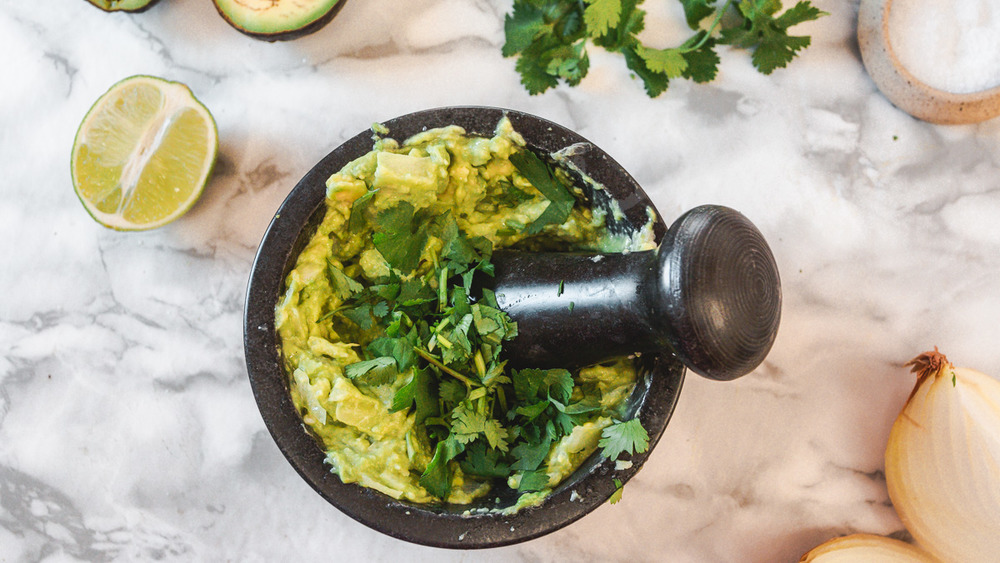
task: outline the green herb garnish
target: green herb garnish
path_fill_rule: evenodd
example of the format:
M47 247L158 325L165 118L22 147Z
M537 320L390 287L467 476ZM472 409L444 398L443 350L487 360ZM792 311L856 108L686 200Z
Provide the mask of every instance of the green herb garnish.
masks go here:
M682 0L686 21L693 34L678 46L661 49L649 47L638 38L645 25L645 12L639 8L643 0L514 0L512 12L505 19L505 43L502 50L504 56L518 56L516 68L526 89L533 94L541 93L563 82L575 87L587 74L590 65L587 46L596 46L622 55L628 68L641 79L649 97L656 97L666 90L671 79L684 78L700 83L715 80L720 61L716 48L719 44L752 50L751 63L764 75L787 65L799 52L810 44L810 37L788 35L789 27L826 15L807 0L802 0L781 14L782 0Z

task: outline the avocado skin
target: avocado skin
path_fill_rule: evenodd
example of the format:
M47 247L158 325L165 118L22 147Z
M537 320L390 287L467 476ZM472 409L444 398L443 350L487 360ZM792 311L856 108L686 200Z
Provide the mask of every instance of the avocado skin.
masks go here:
M255 39L270 42L294 40L317 31L329 23L347 2L347 0L340 0L327 12L321 17L307 25L299 28L282 32L268 33L263 33L250 31L240 26L231 20L227 14L221 9L217 3L213 0L213 4L218 12L228 24L242 33Z
M104 7L98 3L98 0L88 0L88 3L105 12L117 12L138 13L146 11L160 0L150 0L143 5L139 7L131 9L109 9Z

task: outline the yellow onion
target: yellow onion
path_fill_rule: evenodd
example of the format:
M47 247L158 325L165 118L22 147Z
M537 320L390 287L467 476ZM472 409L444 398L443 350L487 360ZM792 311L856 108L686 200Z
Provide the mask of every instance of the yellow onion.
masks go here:
M924 549L944 562L965 563L994 563L1000 560L1000 381L974 370L954 367L936 348L908 362L918 376L917 383L891 430L885 458L888 491L897 513L909 532Z
M800 559L800 563L937 563L935 559L918 548L902 541L877 535L859 533L833 539L811 550Z

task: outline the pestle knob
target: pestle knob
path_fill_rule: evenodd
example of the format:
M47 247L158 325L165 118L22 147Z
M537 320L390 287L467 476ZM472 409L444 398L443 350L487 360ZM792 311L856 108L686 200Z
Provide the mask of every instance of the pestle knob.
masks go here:
M492 285L499 305L518 325L518 337L504 345L508 360L513 367L580 367L614 357L636 353L671 352L692 371L711 379L730 380L749 373L761 363L773 344L779 323L781 302L779 274L772 252L760 232L745 216L727 207L706 205L688 211L671 226L657 249L625 254L534 253L499 250L492 255L495 272Z

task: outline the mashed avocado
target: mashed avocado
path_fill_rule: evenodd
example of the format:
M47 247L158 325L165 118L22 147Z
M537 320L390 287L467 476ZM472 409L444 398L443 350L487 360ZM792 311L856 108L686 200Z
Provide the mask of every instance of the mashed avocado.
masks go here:
M344 482L355 482L396 498L418 503L441 502L467 504L500 486L518 490L528 502L542 498L597 449L602 430L621 418L623 406L635 383L636 369L629 358L580 370L507 370L500 353L503 341L516 335L516 325L497 309L487 289L480 297L475 291L475 276L489 275L491 249L509 247L554 250L614 250L648 248L652 243L648 231L631 237L608 234L604 212L591 209L560 167L549 168L557 185L537 186L526 177L527 157L524 139L503 118L491 138L468 136L456 126L425 131L402 142L376 136L373 149L327 179L326 213L286 279L286 292L276 308L276 321L293 400L305 423L325 447L327 462Z

